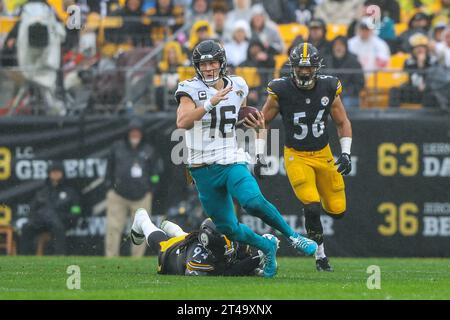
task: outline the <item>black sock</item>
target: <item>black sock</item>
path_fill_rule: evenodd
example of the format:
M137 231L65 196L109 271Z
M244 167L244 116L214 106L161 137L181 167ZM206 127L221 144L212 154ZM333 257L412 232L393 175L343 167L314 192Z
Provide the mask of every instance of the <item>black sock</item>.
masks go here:
M323 229L320 218L321 209L321 205L318 203L309 204L304 206L305 220L305 227L307 232L308 238L315 241L319 245L323 243Z

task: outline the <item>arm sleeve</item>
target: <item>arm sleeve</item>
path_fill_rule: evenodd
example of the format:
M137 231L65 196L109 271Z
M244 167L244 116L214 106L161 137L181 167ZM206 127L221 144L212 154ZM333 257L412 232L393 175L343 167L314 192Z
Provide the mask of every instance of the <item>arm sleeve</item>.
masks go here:
M275 79L270 82L269 83L267 87L267 93L271 96L277 100L279 99L279 95L280 89L279 91L278 81L282 80L280 79Z

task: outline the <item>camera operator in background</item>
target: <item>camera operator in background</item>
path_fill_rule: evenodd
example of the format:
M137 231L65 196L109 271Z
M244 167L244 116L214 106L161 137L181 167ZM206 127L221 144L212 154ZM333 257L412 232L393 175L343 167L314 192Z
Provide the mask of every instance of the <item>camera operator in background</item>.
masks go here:
M60 72L61 56L61 46L65 39L66 35L66 31L63 24L59 21L54 11L45 0L29 0L21 9L20 20L14 27L6 39L6 48L12 51L16 47L17 57L17 63L25 79L30 86L37 89L39 95L46 108L45 113L49 114L64 115L66 112L63 101L57 98L58 80L58 73Z
M30 205L30 214L28 223L24 225L22 231L21 246L23 254L35 254L36 250L36 238L41 234L47 232L51 234L51 244L55 255L66 255L66 231L71 228L76 226L77 221L81 214L80 198L78 192L73 188L66 184L64 176L64 168L62 162L58 161L53 161L48 168L48 176L46 185L37 192L33 198Z

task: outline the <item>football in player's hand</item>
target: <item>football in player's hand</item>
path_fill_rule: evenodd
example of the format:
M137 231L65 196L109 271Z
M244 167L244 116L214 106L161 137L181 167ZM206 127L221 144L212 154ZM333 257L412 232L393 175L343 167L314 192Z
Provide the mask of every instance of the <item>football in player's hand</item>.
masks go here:
M239 111L238 118L238 122L235 124L238 125L244 124L243 123L246 117L250 114L251 114L256 118L258 118L258 111L260 111L256 108L251 106L246 106L248 107L241 107Z

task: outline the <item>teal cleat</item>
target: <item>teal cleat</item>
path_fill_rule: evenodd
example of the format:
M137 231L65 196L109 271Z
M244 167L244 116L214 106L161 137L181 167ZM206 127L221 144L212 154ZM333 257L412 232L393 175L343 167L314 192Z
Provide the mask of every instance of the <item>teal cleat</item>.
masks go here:
M292 242L292 246L300 252L301 252L308 256L314 255L316 251L318 247L318 246L316 242L300 235L301 234L297 234L296 236L289 237Z
M278 269L276 258L276 254L279 247L279 242L278 238L272 235L267 234L267 235L262 236L268 239L271 243L272 247L269 252L264 255L264 263L263 276L267 278L271 278L275 276L277 272L277 267Z

